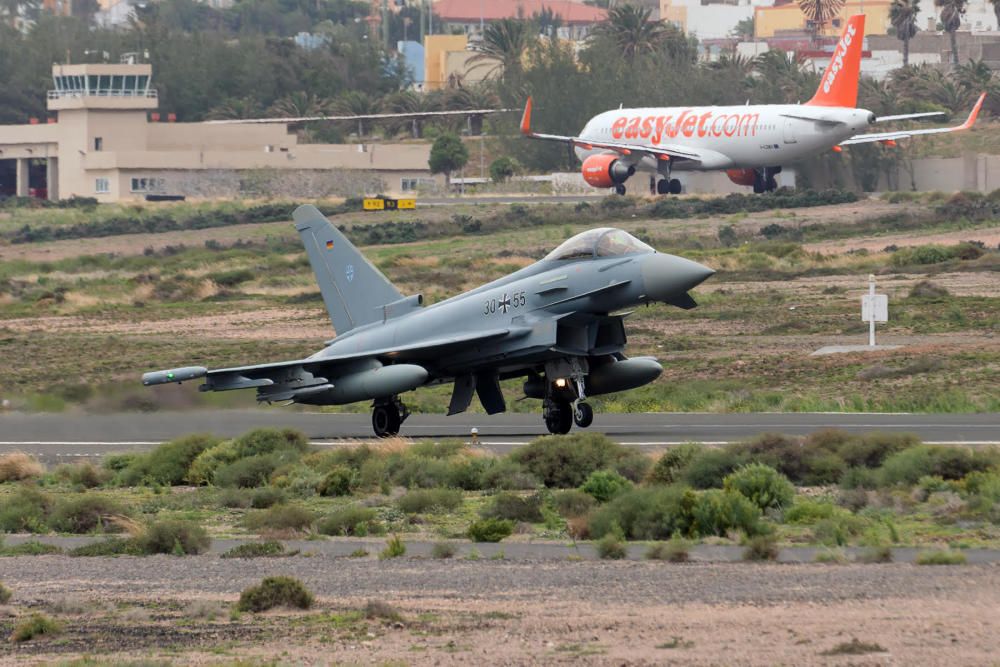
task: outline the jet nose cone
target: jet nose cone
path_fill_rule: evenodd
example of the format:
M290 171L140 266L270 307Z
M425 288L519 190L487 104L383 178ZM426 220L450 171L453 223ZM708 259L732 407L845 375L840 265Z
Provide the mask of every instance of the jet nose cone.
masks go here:
M641 270L646 294L649 298L660 301L668 301L681 295L701 283L716 272L712 269L693 261L677 256L655 252L644 259Z

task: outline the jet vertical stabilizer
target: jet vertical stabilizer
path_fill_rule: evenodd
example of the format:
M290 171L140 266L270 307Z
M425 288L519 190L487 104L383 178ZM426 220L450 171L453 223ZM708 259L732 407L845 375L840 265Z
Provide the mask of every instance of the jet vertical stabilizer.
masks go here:
M311 205L302 205L294 211L293 218L307 252L309 260L318 282L323 299L336 333L340 335L354 328L375 322L382 322L385 317L383 306L400 300L403 296L382 273L363 256L349 240L326 219L318 209Z
M818 89L813 97L805 104L814 106L855 108L857 103L858 86L863 40L864 36L865 14L850 16L828 65L824 72Z

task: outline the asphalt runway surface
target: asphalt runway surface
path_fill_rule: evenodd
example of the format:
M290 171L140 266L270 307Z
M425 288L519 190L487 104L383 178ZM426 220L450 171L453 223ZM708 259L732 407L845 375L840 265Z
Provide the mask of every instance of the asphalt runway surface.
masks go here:
M98 456L110 452L148 449L174 437L197 432L211 432L223 437L234 437L250 429L262 427L289 427L299 429L319 445L335 445L341 441L373 438L368 414L331 414L285 411L278 409L251 409L94 415L0 413L0 451L25 450L50 461L65 457ZM800 435L834 427L855 433L882 431L914 433L927 442L976 445L1000 444L1000 413L968 414L762 413L740 414L669 413L642 413L638 414L598 414L590 430L602 432L620 443L643 447L658 448L693 441L717 445L747 438L769 431ZM466 414L449 417L438 415L413 415L404 423L400 436L412 438L470 438L471 430L477 427L479 444L500 454L546 433L540 414L508 413L498 415Z

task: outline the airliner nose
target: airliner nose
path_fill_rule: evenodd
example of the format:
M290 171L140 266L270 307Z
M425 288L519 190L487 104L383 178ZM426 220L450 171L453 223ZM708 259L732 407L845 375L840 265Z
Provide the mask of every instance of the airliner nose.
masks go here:
M660 301L668 301L681 295L701 283L716 272L712 269L693 261L673 255L660 253L654 253L644 258L641 269L646 294L649 298Z

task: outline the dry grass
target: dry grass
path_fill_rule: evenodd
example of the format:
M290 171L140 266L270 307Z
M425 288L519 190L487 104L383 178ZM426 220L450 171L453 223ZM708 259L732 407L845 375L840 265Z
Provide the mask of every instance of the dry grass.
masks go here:
M24 452L16 451L0 455L0 483L25 480L40 477L44 472L44 466L33 457Z

